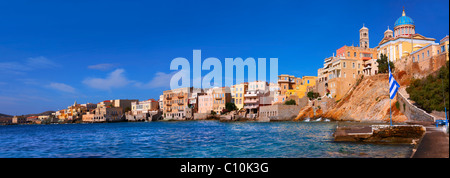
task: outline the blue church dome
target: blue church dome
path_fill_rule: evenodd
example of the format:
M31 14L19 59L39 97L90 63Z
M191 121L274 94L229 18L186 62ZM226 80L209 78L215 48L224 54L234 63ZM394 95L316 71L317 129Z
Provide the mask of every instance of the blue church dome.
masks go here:
M396 20L396 23L395 21L394 27L401 25L414 25L414 22L410 17L406 16L404 10L403 11L402 16Z

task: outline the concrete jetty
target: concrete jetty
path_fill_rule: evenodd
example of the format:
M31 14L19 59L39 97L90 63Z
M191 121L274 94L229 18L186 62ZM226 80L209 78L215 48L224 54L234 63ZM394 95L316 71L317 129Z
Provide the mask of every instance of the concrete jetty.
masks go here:
M414 144L418 143L425 133L427 129L421 125L392 125L394 126L386 125L371 125L369 126L338 126L334 134L334 141L341 141L360 142L377 143L400 144Z
M437 127L434 125L429 125L427 126L426 127L426 132L424 136L418 145L413 151L411 158L449 158L449 135L441 128L443 127Z

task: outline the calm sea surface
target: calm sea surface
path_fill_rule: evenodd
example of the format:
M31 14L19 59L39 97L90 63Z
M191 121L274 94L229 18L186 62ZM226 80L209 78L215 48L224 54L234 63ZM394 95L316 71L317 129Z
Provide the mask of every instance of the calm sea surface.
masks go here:
M334 143L332 135L338 122L277 122L265 123L243 122L224 123L216 121L182 121L180 122L118 123L88 124L31 125L18 125L0 126L0 157L71 157L96 157L119 158L137 157L166 158L211 158L220 157L243 158L276 158L285 157L304 158L335 157L341 158L352 157L410 157L412 145L384 145L353 143Z

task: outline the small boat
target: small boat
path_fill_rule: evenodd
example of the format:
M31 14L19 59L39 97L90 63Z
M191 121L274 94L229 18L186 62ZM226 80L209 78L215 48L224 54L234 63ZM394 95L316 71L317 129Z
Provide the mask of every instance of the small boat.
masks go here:
M330 119L326 119L323 121L327 122L330 122Z
M310 122L310 119L308 118L303 121L305 122Z
M323 118L319 118L314 121L319 122L322 120L322 119Z

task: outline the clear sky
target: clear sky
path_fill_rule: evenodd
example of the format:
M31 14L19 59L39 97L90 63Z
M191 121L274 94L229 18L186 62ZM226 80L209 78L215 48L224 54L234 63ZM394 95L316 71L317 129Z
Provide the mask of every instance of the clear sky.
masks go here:
M323 66L323 59L330 56L340 47L359 43L359 29L364 25L369 28L370 48L376 47L383 37L384 32L389 25L392 30L396 19L401 17L403 5L407 15L415 21L416 32L426 37L435 38L437 42L449 33L449 0L398 1L394 0L303 1L296 0L288 1L281 0L273 1L170 1L90 1L86 0L66 1L6 1L0 0L0 113L14 115L35 113L66 108L75 101L82 103L90 102L95 103L109 99L135 99L144 100L152 98L158 99L162 91L169 89L170 78L174 71L170 71L170 62L177 57L182 57L192 60L192 50L202 49L202 60L208 57L215 57L223 61L227 57L279 58L278 73L298 76L317 75L317 69ZM204 76L209 71L202 71Z

